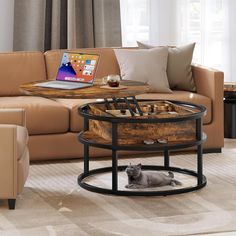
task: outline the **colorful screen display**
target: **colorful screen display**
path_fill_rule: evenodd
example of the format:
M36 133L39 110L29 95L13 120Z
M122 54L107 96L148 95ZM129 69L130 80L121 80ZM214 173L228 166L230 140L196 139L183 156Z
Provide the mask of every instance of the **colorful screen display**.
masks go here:
M67 52L63 54L60 66L58 70L58 72L56 80L71 81L90 83L92 83L94 78L97 66L98 65L99 55L94 54L76 53Z

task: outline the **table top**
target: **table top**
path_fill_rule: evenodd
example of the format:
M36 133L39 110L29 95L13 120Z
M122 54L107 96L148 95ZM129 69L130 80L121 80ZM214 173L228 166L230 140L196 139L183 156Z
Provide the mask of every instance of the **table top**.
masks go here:
M116 105L113 101L105 102L107 101L95 102L89 103L82 106L78 110L81 116L96 120L96 119L111 122L122 123L126 122L127 123L150 123L175 122L196 119L204 116L207 109L203 106L187 102L175 101L161 100L139 99L127 99L125 102L125 99L116 99ZM112 110L120 111L119 110L123 110L130 111L127 116L123 116L119 113L111 113ZM147 107L147 105L154 108L155 105L156 112L151 112L151 108L147 114L142 107ZM132 115L131 109L135 114ZM140 114L140 110L141 110L143 114ZM90 107L90 109L86 108Z
M224 91L227 92L225 91L230 92L236 92L236 82L225 82L224 85Z
M36 96L40 96L50 98L76 98L87 99L106 98L110 98L114 97L119 98L134 96L140 94L146 93L150 90L149 85L140 82L134 81L121 81L121 85L125 86L126 88L118 90L116 89L112 89L102 88L103 84L102 83L102 79L96 79L93 86L85 88L69 90L61 89L47 88L36 86L34 85L41 82L47 82L45 81L40 81L27 83L20 86L20 90L23 94L27 95Z

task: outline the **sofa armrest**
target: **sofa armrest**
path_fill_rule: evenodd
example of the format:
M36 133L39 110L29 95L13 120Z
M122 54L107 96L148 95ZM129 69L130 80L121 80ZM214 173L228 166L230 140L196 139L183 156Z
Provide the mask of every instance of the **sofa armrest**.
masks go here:
M223 105L224 87L224 73L220 71L213 69L197 65L193 65L192 68L193 75L195 82L197 90L197 93L205 96L210 98L212 102L212 123L210 124L214 125L216 131L215 135L217 136L218 140L221 140L221 145L223 148L224 138L224 109Z
M205 67L198 65L192 65L192 70L197 90L197 93L208 97L212 99L213 101L218 98L222 103L223 105L223 98L224 78L224 73L220 71L210 68Z
M193 65L192 68L193 75L195 82L197 90L197 93L205 96L210 98L212 100L213 114L213 120L215 116L222 116L223 118L223 105L224 85L224 73L220 71L205 67L197 65Z
M26 121L25 110L20 108L5 109L4 107L4 109L0 109L0 124L12 124L21 126L25 126L26 125Z
M0 197L3 198L12 198L16 197L17 193L17 125L0 124L0 187L1 185L0 192Z

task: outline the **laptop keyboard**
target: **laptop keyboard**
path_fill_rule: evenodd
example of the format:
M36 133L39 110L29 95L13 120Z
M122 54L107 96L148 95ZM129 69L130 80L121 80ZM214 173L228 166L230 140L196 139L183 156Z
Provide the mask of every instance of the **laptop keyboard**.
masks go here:
M46 82L35 84L35 86L50 88L67 89L76 89L81 88L93 86L90 84L75 82L59 81L49 81L47 82Z

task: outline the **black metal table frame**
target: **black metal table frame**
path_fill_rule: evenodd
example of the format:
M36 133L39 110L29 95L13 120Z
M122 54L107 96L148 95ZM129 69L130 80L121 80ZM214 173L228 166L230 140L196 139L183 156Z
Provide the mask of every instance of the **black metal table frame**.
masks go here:
M203 152L202 143L206 140L206 136L202 130L203 123L201 122L206 111L205 107L185 102L170 101L176 104L199 109L199 112L182 117L168 118L156 118L142 119L98 116L89 113L89 109L87 104L78 108L78 112L84 119L84 130L78 134L78 139L84 146L84 172L78 176L78 184L85 189L94 192L106 194L112 194L126 196L163 196L190 192L202 188L206 185L207 181L206 177L203 174ZM143 170L159 170L172 171L192 176L198 179L196 186L160 191L120 190L118 188L118 171L124 171L127 166L118 166L118 157L117 152L121 150L140 151L164 151L164 166L145 165L141 166ZM131 145L117 145L117 123L157 123L178 122L185 121L187 120L196 120L196 140L188 142L176 144L166 143L168 144L138 145L139 146ZM89 119L111 122L112 126L112 140L111 145L93 142L83 138L83 133L89 130ZM169 154L170 150L176 150L190 147L197 146L197 171L175 167L171 167ZM110 149L112 152L112 166L90 170L89 167L89 146L100 148ZM112 172L112 188L110 189L96 186L89 184L84 181L87 177L98 174L105 173L107 172ZM119 102L125 102L137 104L137 100L132 98L133 99L116 99L114 98L110 101L106 100L103 102L96 102L99 103L104 103L108 105L115 102L116 107ZM154 101L152 100L142 100L140 101Z
M224 91L224 137L227 138L236 138L236 99L236 91Z

